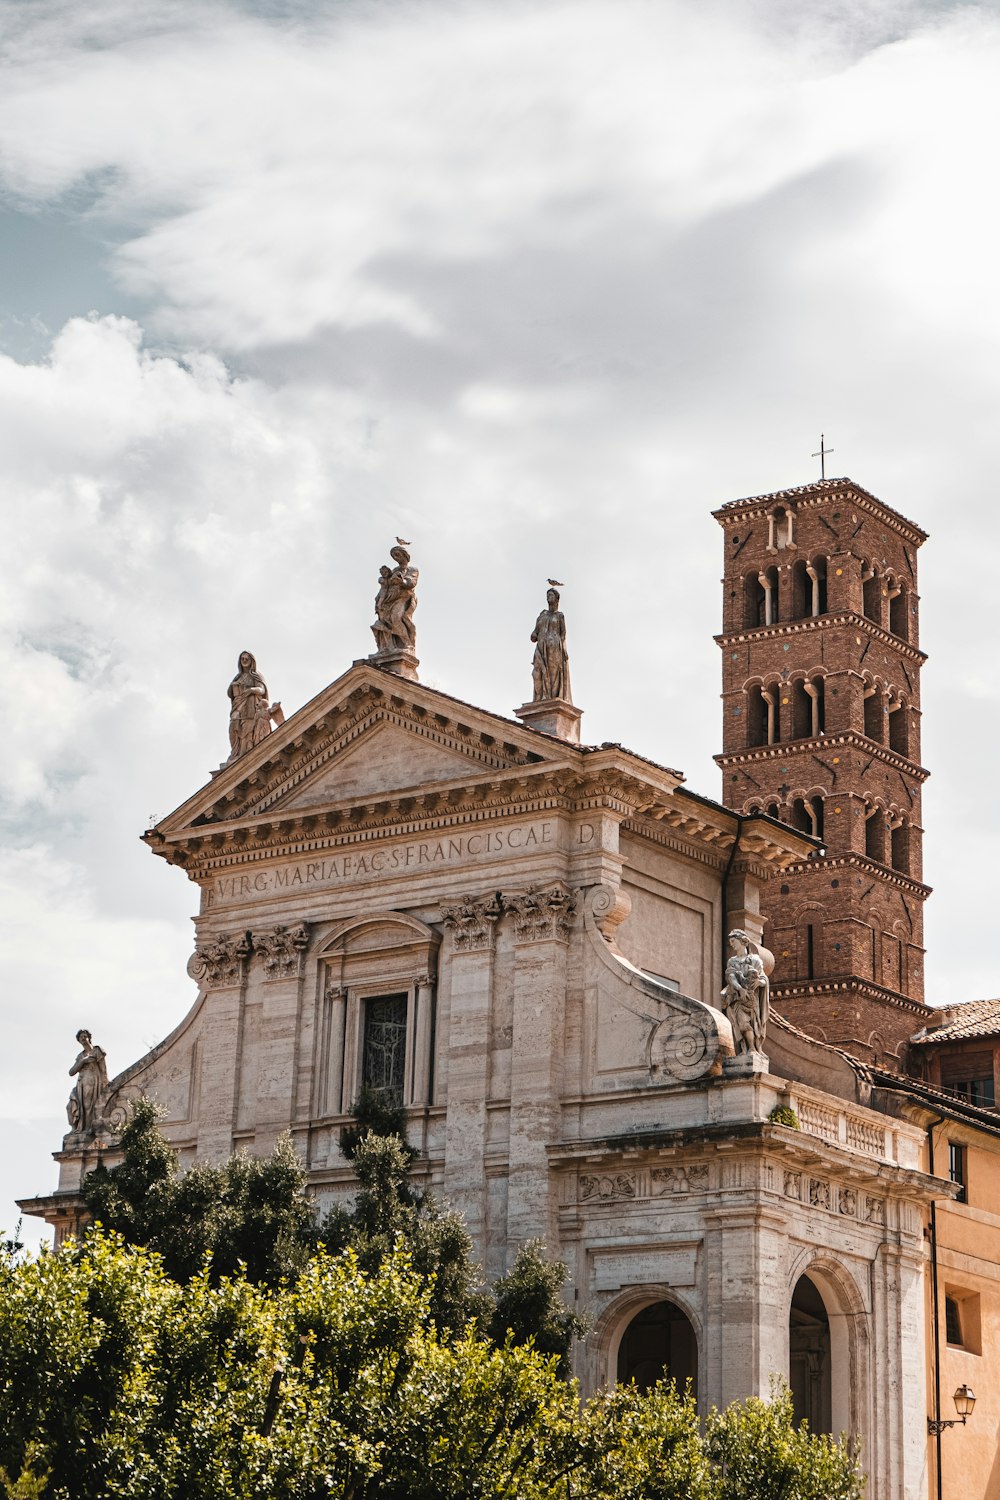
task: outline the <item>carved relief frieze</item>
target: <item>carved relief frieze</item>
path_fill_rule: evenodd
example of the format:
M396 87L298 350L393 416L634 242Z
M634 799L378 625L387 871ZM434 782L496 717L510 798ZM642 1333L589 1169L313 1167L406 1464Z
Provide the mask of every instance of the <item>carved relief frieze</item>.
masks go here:
M309 941L307 925L300 923L290 927L279 924L272 928L261 931L254 931L251 936L254 953L262 955L265 978L280 979L297 976L300 971L302 958Z
M843 1215L853 1217L857 1216L857 1194L855 1190L846 1186L841 1186L839 1190L838 1201L839 1212Z
M470 951L488 949L493 946L496 923L503 913L503 907L497 895L481 898L467 896L459 903L442 909L441 920L450 932L455 949L459 951Z
M579 1194L582 1201L594 1199L606 1200L626 1198L630 1199L636 1197L636 1187L634 1178L631 1174L617 1173L615 1174L593 1175L581 1174L579 1181Z
M663 1196L669 1194L686 1194L708 1190L709 1182L709 1172L707 1164L677 1165L653 1168L651 1174L653 1196Z
M885 1202L881 1199L865 1196L865 1218L867 1222L879 1225L885 1225Z
M242 984L246 962L252 951L252 942L249 932L232 935L222 935L197 946L187 966L188 975L205 989Z
M786 1170L784 1176L784 1194L789 1197L796 1200L801 1201L801 1173Z
M826 1210L830 1210L831 1202L830 1183L821 1179L811 1178L809 1185L809 1201L812 1206Z

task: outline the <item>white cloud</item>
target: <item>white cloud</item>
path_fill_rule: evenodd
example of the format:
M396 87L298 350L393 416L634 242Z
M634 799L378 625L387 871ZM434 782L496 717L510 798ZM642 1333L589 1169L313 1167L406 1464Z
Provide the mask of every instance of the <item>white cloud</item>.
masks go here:
M846 471L933 531L924 555L925 757L934 772L927 803L931 983L943 999L990 991L988 841L982 825L998 719L991 602L978 561L992 532L997 318L992 181L1000 21L991 7L834 6L825 20L792 5L586 3L301 6L278 24L222 6L85 4L17 7L0 64L0 190L29 210L53 204L115 240L115 269L144 300L142 319L74 317L37 364L0 356L0 480L9 535L0 626L6 726L0 792L6 804L18 990L31 996L0 1079L23 1118L61 1092L82 1009L117 1068L177 1020L191 993L182 969L196 892L137 842L145 821L187 797L227 751L225 687L241 647L254 649L274 695L291 711L367 650L377 566L396 531L413 537L422 580L418 626L424 679L506 713L529 685L530 630L547 575L564 578L574 681L588 739L617 739L685 770L696 789L716 793L719 534L708 512L722 500L808 479L821 426Z

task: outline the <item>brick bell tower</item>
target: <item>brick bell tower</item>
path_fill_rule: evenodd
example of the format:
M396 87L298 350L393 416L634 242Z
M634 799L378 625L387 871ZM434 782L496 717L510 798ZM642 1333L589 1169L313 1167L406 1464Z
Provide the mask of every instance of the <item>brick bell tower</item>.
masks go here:
M723 663L723 803L739 813L763 812L821 839L826 852L796 866L765 892L765 942L776 955L771 998L775 1009L804 1031L885 1066L905 1067L906 1040L925 1024L923 914L921 790L928 773L920 765L920 652L916 553L927 534L852 481L842 477L730 503L713 513L725 532Z

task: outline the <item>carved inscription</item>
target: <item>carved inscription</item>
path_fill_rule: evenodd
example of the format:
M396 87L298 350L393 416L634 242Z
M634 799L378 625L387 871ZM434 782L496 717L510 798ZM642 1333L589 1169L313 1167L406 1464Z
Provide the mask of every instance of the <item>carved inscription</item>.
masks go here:
M485 830L381 848L361 843L355 849L310 861L303 861L237 874L216 877L210 891L210 905L218 905L307 886L327 886L362 881L455 863L472 862L505 853L527 851L555 844L557 826L551 820L542 823Z

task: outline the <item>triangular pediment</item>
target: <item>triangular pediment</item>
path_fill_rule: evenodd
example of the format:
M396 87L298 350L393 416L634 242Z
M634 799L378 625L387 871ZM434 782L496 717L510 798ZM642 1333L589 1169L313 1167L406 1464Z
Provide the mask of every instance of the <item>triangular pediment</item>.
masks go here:
M160 823L146 840L156 844L156 834L170 835L197 827L229 825L272 815L301 814L353 800L367 802L421 788L479 780L523 768L563 763L574 750L563 742L369 665L361 663L336 681L239 760L221 769L211 782Z

